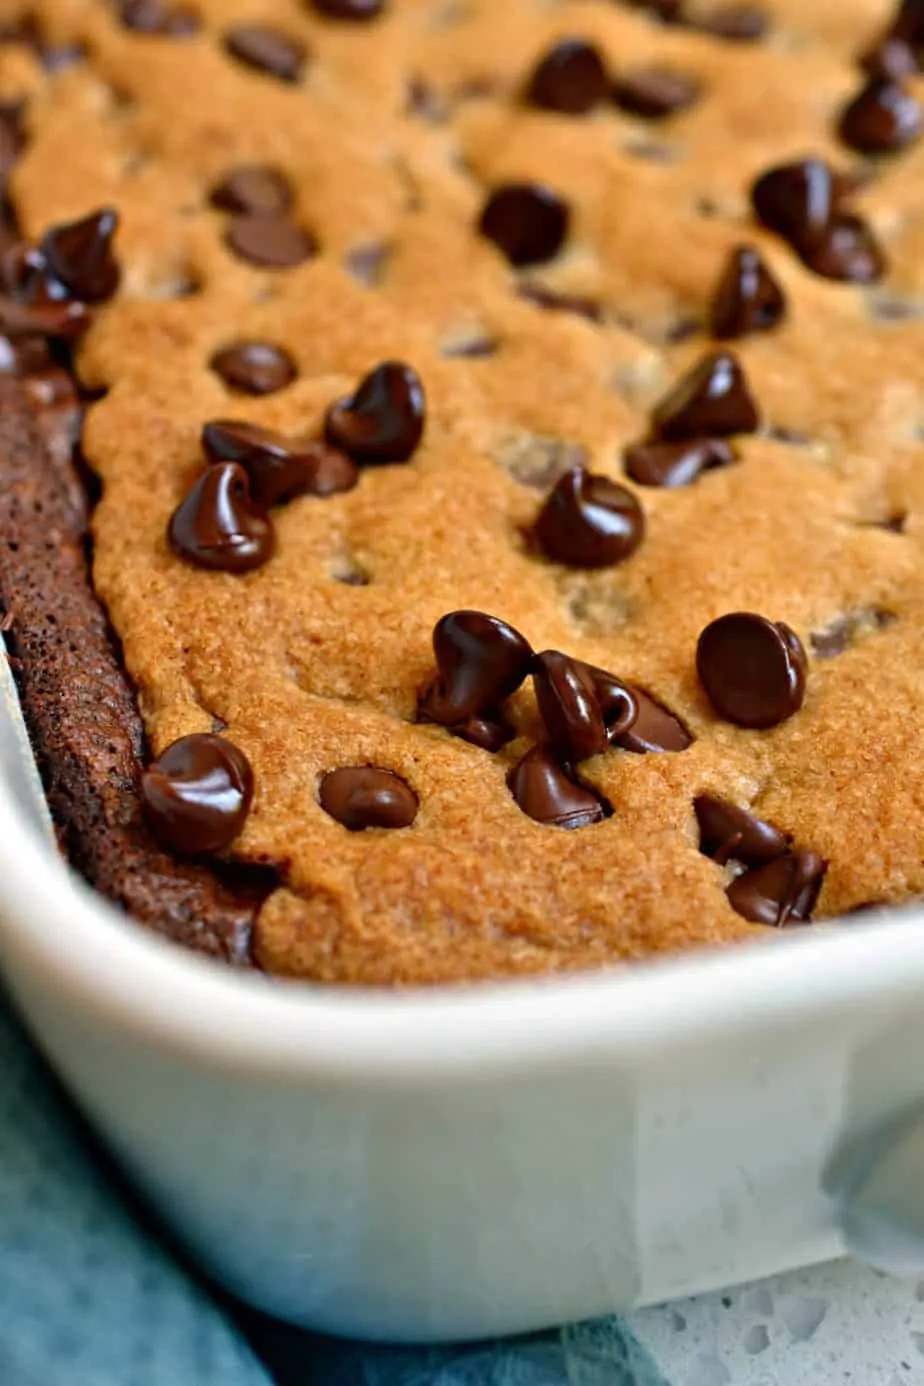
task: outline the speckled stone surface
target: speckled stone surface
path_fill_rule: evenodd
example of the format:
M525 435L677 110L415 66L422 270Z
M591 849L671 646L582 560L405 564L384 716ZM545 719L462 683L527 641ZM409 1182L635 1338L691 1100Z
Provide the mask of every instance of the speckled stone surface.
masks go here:
M632 1328L651 1351L672 1386L920 1386L924 1381L924 1281L894 1278L852 1263L842 1262L779 1276L762 1283L639 1312L631 1317Z

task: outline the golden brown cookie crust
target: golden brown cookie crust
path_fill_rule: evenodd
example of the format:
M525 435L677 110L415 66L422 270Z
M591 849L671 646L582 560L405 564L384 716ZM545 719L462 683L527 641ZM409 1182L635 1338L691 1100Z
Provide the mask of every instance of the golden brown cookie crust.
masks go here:
M752 224L747 188L769 164L811 153L852 168L858 159L837 142L835 114L860 84L854 58L884 26L893 6L880 0L762 0L773 26L762 43L728 44L602 0L552 5L533 0L392 0L384 18L366 26L325 22L298 0L264 0L259 19L304 42L310 54L300 83L282 84L228 59L220 35L254 15L246 0L195 0L203 28L182 42L128 33L102 0L40 0L34 9L55 35L85 41L92 58L49 78L21 47L0 51L0 98L28 97L29 145L11 189L26 234L108 203L119 208L123 289L99 314L78 355L83 382L109 392L88 416L84 451L104 490L94 517L96 587L122 644L154 751L220 720L256 770L257 800L234 856L280 867L284 878L255 923L255 957L269 971L333 982L415 983L578 968L762 934L731 911L722 870L698 851L692 799L703 790L748 805L830 861L818 913L835 916L868 899L899 901L924 891L924 477L924 330L920 316L877 317L885 300L924 310L924 142L882 165L855 203L874 226L892 266L885 282L868 289L815 278L780 240ZM511 799L504 776L538 730L531 690L514 699L520 737L495 756L414 720L416 690L431 667L430 632L440 615L465 606L502 616L539 648L558 648L648 689L681 716L697 740L681 755L604 754L581 769L615 808L607 822L569 833L531 821ZM759 247L791 305L781 329L735 344L766 419L763 434L735 441L740 461L678 491L636 488L648 515L647 540L622 566L571 572L537 558L522 539L544 493L521 480L543 439L584 448L593 470L623 482L622 447L644 435L651 403L706 348L705 309L729 249L745 239ZM197 437L205 419L231 415L297 434L319 429L326 407L383 358L412 362L425 383L429 408L424 444L409 464L365 470L356 490L322 500L305 496L276 513L280 549L271 564L244 577L196 571L168 551L166 521L202 463ZM812 661L804 709L772 732L745 732L715 718L695 677L696 638L706 622L732 609L759 610L809 639L846 613L884 607L898 618L834 658ZM517 96L536 59L566 33L591 38L615 70L658 62L697 78L702 100L656 126L607 106L583 119L531 110ZM565 254L528 277L602 305L601 326L518 297L515 272L475 228L487 187L521 179L546 181L570 202L575 223ZM252 160L278 166L297 189L296 214L320 241L321 255L289 270L260 270L234 257L223 242L227 214L209 206L209 190L230 167ZM397 771L420 798L412 829L351 834L319 808L316 785L325 770L368 762ZM259 400L231 395L207 364L217 349L243 337L279 342L299 364L296 382ZM386 251L372 288L349 275L350 253L380 244ZM450 114L437 124L408 109L408 88L416 78ZM445 354L468 335L497 342L485 358ZM357 566L370 580L362 587L341 580ZM902 534L880 527L895 514L905 517Z

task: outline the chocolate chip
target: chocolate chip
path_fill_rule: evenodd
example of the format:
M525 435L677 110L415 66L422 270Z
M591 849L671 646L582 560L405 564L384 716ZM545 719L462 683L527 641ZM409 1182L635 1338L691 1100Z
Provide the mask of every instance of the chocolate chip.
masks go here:
M753 613L737 612L719 618L708 625L699 636L696 661L700 681L718 716L743 727L763 729L779 725L800 709L805 696L807 656L798 636L786 625Z
M172 6L161 0L121 0L118 7L120 20L124 27L136 32L151 35L179 37L190 35L199 29L200 21L196 12L183 5Z
M688 748L693 742L694 738L678 718L663 705L642 689L632 684L631 691L637 705L637 714L632 726L616 737L614 744L627 751L640 754L651 753L678 753Z
M736 42L752 42L763 38L769 27L768 15L760 7L750 4L732 3L719 6L696 20L693 25L698 31L726 40Z
M557 759L551 747L542 743L533 747L508 773L507 783L514 800L524 813L541 824L566 829L575 829L602 821L607 815L603 801L593 790L575 781Z
M872 77L884 78L899 81L916 73L918 69L918 64L912 49L907 42L899 38L885 37L860 56L860 66Z
M659 119L672 115L691 106L699 99L701 92L699 83L688 75L665 67L649 66L626 70L618 76L613 86L612 97L617 106L633 114L650 119Z
M318 13L328 18L352 21L367 21L377 18L386 9L386 0L309 0Z
M553 561L583 568L594 568L617 564L630 556L641 544L645 531L644 512L633 493L604 476L591 473L581 466L573 468L560 478L548 496L536 520L533 533L542 552Z
M552 745L565 762L578 762L603 752L610 743L594 683L586 666L553 649L536 655L533 667L533 681L539 710Z
M285 175L268 165L259 164L238 165L227 172L213 188L209 196L212 206L235 213L248 213L268 215L287 212L293 203L292 189Z
M477 611L461 610L444 615L433 630L433 647L438 676L421 691L418 711L421 718L452 728L497 707L520 687L529 672L533 654L530 645L518 631L498 618Z
M783 927L790 922L804 923L810 920L828 865L824 859L811 851L797 851L787 854L738 876L728 887L727 894L729 902L735 911L751 922L774 927Z
M227 850L243 828L252 802L254 786L252 769L246 755L232 743L214 734L201 733L184 736L175 741L148 767L141 778L141 795L146 817L156 837L173 851L186 855L214 854Z
M39 335L55 339L70 340L82 334L89 325L92 316L85 303L70 299L32 304L24 303L0 294L0 332L6 336L16 338L24 336Z
M422 382L414 369L405 363L390 361L378 366L363 378L352 395L338 400L329 407L325 422L326 437L331 444L341 448L362 465L404 462L412 456L421 442L426 416L426 404Z
M652 415L652 430L655 437L668 441L708 437L712 438L755 432L759 425L759 414L743 370L737 358L729 352L716 352L703 357L671 390L656 406Z
M392 771L370 766L354 766L337 769L324 775L320 783L319 796L321 807L333 818L351 831L361 831L369 828L402 829L412 825L418 813L418 798L404 779Z
M514 266L523 266L545 262L554 258L566 240L570 219L568 205L552 190L540 184L507 184L498 188L490 194L481 215L479 227L481 234L493 242Z
M842 210L841 204L851 189L844 177L835 174L828 164L818 159L809 159L771 168L756 180L751 191L752 204L759 221L789 241L807 267L823 277L841 281L871 283L884 273L884 257L870 228L858 216Z
M813 652L820 659L830 658L841 654L853 645L857 637L865 633L882 630L893 624L897 618L894 612L882 607L870 607L849 612L839 618L824 629L811 634L810 638Z
M296 379L298 373L296 364L284 349L267 342L244 340L220 349L211 359L210 366L231 389L254 395L265 395L279 391Z
M545 109L571 115L585 114L606 98L608 79L604 61L597 47L582 38L570 37L561 39L541 58L528 83L526 96L530 104Z
M845 107L838 121L838 135L850 147L866 154L883 154L901 150L918 138L921 130L921 108L916 98L892 78L872 76L859 93Z
M225 239L230 249L241 258L260 267L273 268L289 268L312 258L317 252L317 243L310 233L283 215L239 214L230 220Z
M70 295L87 303L98 303L110 298L117 290L120 278L119 267L112 253L112 241L118 222L117 213L111 209L101 209L80 220L51 227L43 238L40 249L49 273Z
M841 212L834 218L824 234L815 242L801 249L803 263L820 276L834 280L867 284L875 282L885 273L885 259L870 227L858 216Z
M823 160L812 158L772 167L756 179L751 190L751 201L757 217L764 225L782 236L797 247L810 242L825 232L840 200L841 188L832 168Z
M630 445L624 451L623 456L627 474L639 485L676 488L691 484L705 470L731 465L736 460L731 445L720 439L694 438L675 442L648 441Z
M694 808L700 832L700 851L722 865L733 859L753 868L771 861L788 852L790 839L784 833L740 806L709 794L699 794L694 801Z
M202 431L202 445L208 459L215 462L236 462L244 468L249 478L251 498L255 505L268 508L304 494L324 496L351 489L358 482L358 470L353 460L340 450L311 438L293 438L246 421L216 420L205 424Z
M731 339L775 328L785 318L786 302L782 289L757 249L749 245L739 245L731 251L712 299L710 310L710 331L717 339Z
M275 29L256 25L240 25L228 31L225 36L225 46L228 52L244 65L288 83L294 83L299 80L307 55L306 47L301 41L291 38Z
M196 567L233 573L242 573L264 566L275 550L275 533L268 515L251 500L249 477L242 466L231 462L212 465L198 478L172 515L168 527L168 538L177 555Z
M587 297L563 294L531 281L523 281L517 287L518 296L546 310L572 313L595 323L601 323L603 316L602 306L597 301Z
M924 45L924 5L921 0L900 0L894 17L888 30L888 36L905 42L915 50Z

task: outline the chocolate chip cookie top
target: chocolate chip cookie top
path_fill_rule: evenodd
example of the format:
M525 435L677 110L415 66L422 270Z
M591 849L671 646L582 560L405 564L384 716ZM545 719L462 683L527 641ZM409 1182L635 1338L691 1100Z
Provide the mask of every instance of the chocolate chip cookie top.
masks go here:
M766 927L924 893L924 658L920 633L924 612L924 145L917 137L922 39L886 0L766 0L762 3L470 0L462 7L423 0L276 0L251 8L218 0L137 5L31 0L43 42L9 41L0 51L0 154L10 191L24 237L40 252L50 227L90 227L49 241L34 296L0 298L2 342L52 329L76 339L77 370L94 394L83 450L103 489L94 519L96 580L138 691L155 761L183 737L220 734L252 767L255 794L229 850L281 872L255 926L255 957L269 971L336 982L409 983L590 967L661 950L753 937ZM717 659L700 680L696 644L715 621L760 612L808 650L804 686L747 690L774 713L744 726ZM450 613L481 613L514 632L509 677L466 685L447 645L434 664L433 629ZM738 875L699 847L703 801L732 806L728 837L767 823L786 849Z

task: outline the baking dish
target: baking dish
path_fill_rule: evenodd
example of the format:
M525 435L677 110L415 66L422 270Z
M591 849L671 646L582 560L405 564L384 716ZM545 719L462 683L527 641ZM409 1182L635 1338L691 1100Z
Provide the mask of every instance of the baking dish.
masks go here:
M836 929L801 930L746 948L569 979L397 994L320 989L234 973L148 935L84 885L57 856L42 828L41 802L8 681L0 718L0 967L38 1042L134 1180L203 1265L244 1300L303 1325L356 1336L419 1341L511 1333L687 1294L835 1256L851 1245L880 1265L924 1266L924 1127L916 1110L924 1101L924 911L914 908Z

